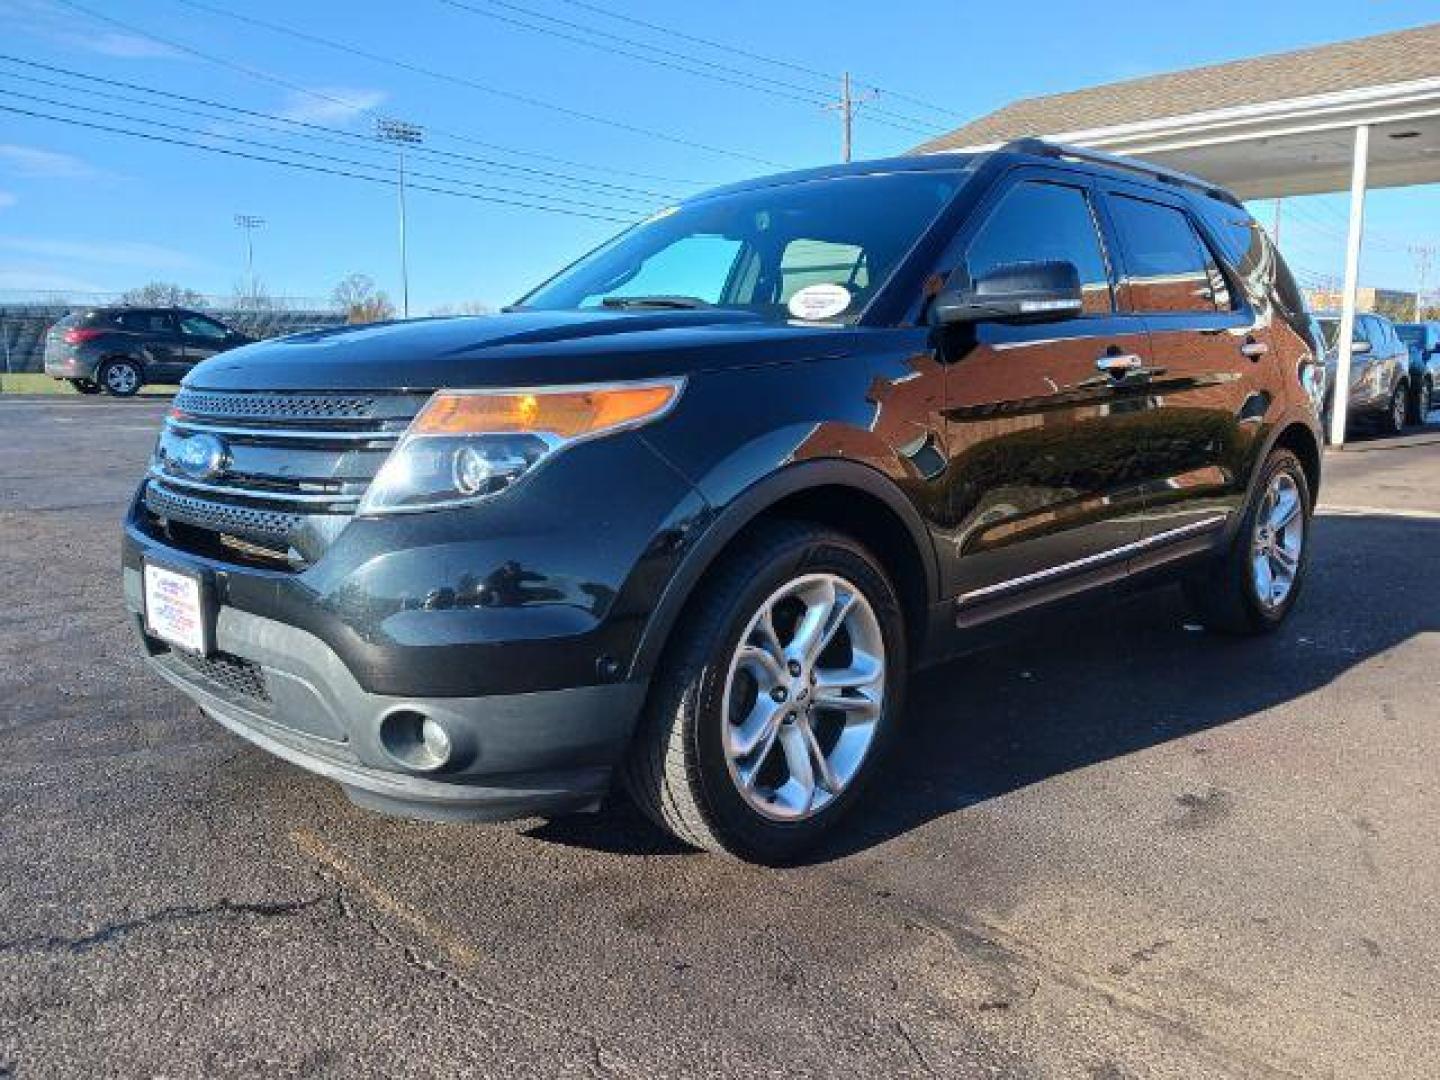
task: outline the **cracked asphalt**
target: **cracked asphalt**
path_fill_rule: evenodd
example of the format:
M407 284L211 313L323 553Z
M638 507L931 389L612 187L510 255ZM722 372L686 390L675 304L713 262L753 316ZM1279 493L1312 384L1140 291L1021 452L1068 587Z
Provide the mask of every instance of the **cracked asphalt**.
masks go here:
M676 849L622 802L599 816L498 826L412 824L353 808L337 790L230 737L143 669L123 619L117 567L118 521L150 447L163 403L0 398L0 969L0 1077L431 1076L637 1077L765 1075L1003 1077L1433 1077L1440 1074L1440 589L1440 431L1330 455L1307 593L1284 631L1264 641L1231 642L1194 631L1173 589L1055 622L1041 633L921 676L913 692L904 750L847 835L800 869L767 871Z

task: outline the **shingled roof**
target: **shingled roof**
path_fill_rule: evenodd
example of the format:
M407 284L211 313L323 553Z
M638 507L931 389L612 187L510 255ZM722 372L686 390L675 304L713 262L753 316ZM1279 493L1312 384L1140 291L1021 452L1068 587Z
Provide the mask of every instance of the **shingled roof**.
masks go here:
M1311 48L1092 87L1076 91L1021 100L913 149L919 153L985 145L1025 136L1053 136L1249 105L1440 77L1440 22L1416 28Z

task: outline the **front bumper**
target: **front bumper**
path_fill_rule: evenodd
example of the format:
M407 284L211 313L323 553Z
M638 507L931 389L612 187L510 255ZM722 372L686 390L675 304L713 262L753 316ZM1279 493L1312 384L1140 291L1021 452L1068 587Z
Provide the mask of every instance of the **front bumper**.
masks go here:
M340 783L353 802L388 813L430 819L495 820L593 809L610 788L613 770L624 752L646 692L643 682L624 682L536 692L466 697L398 696L366 692L331 647L307 631L223 604L217 611L213 655L205 660L174 651L144 633L141 575L128 566L124 573L125 600L151 666L213 719L276 756ZM447 764L435 772L408 767L389 752L380 732L386 717L399 712L421 713L442 725L454 749Z

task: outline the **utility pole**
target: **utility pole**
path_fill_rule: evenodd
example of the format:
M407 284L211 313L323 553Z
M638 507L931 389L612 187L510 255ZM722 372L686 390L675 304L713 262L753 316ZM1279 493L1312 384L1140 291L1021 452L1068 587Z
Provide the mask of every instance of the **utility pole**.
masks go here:
M408 262L406 244L406 214L405 191L404 152L406 146L417 146L423 142L424 132L420 125L392 118L377 118L375 128L377 139L397 146L398 184L399 237L402 289L402 316L408 319Z
M1435 257L1440 248L1433 244L1417 244L1409 246L1409 251L1416 264L1418 280L1418 286L1416 294L1414 317L1416 321L1420 321L1422 301L1425 295L1430 271Z
M1280 249L1281 237L1282 213L1283 200L1281 196L1274 199L1273 216L1272 241L1276 249Z
M245 214L235 214L234 219L235 225L244 230L246 239L247 275L251 295L256 294L257 288L253 264L253 231L265 225L264 219L258 216Z
M868 90L858 96L853 93L850 74L847 70L842 76L842 88L839 100L822 106L829 111L836 111L840 114L842 125L842 161L847 163L852 160L853 131L854 114L857 108L878 96L876 91Z

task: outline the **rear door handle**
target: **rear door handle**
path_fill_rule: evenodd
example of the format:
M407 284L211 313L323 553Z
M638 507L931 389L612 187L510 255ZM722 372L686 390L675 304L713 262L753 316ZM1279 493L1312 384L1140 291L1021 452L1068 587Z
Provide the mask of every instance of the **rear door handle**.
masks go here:
M1096 367L1098 371L1114 377L1121 378L1138 371L1144 367L1144 363L1141 357L1133 354L1119 353L1108 353L1098 358L1096 362Z
M1258 361L1263 356L1267 354L1269 348L1267 344L1256 340L1252 338L1248 338L1240 347L1241 354L1254 361Z

